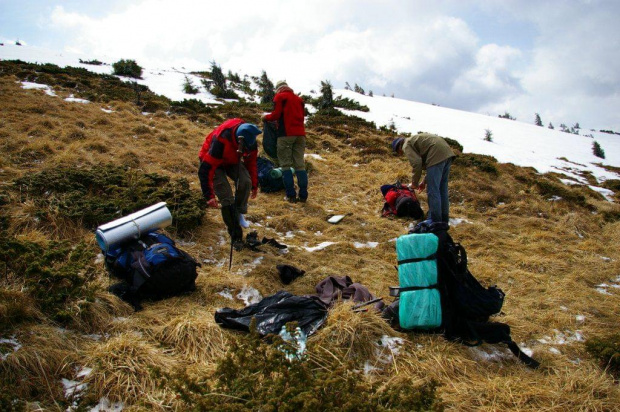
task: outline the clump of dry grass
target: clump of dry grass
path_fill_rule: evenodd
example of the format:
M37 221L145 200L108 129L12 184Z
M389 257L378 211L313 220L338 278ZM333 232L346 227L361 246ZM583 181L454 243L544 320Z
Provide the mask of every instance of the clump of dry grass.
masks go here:
M12 328L15 325L30 320L42 320L44 317L42 313L37 309L32 298L21 291L8 289L0 289L0 330Z
M13 338L21 346L16 350L8 353L5 359L0 362L0 381L14 385L15 394L23 399L36 399L49 401L64 399L60 377L72 377L72 366L79 359L80 355L77 336L68 331L45 325L31 325L25 326L14 332Z
M179 354L190 363L199 363L204 364L209 367L213 367L217 361L224 356L229 343L225 333L220 326L215 323L212 313L195 308L186 313L175 317L169 320L162 326L156 330L154 337L160 342L170 348L174 352Z
M120 401L132 404L145 404L156 403L164 396L165 390L159 387L157 375L162 372L173 372L178 365L178 361L169 356L134 332L128 332L113 337L102 343L96 343L88 350L84 359L84 366L92 368L92 373L87 376L84 382L89 386L88 392L97 399L105 397L113 401Z
M323 361L343 363L351 359L363 365L367 361L373 364L379 363L379 358L391 357L389 348L381 347L379 344L383 336L402 336L391 328L387 322L371 309L367 312L353 312L353 305L347 302L338 304L331 309L326 323L310 341L313 349Z

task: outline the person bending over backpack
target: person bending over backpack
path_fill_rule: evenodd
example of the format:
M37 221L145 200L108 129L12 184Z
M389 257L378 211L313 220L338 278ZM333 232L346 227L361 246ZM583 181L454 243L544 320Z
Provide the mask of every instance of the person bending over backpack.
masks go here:
M420 191L427 189L429 211L428 216L429 223L443 222L447 224L449 220L449 206L448 187L449 173L452 161L456 156L444 138L433 134L425 133L420 133L408 138L397 137L392 143L392 150L399 155L405 154L412 167L412 180L411 187ZM426 168L426 176L420 185L421 171Z
M243 233L240 222L244 223L243 214L247 213L248 198L256 199L258 187L257 160L257 150L256 136L263 132L255 125L238 118L225 121L207 136L199 152L200 166L198 172L202 192L208 207L218 208L218 198L221 205L222 217L232 240L233 247L237 250L243 249ZM232 179L235 183L235 193L231 187L228 178Z
M293 203L297 201L306 202L308 195L307 189L308 183L308 177L305 169L304 156L306 142L304 120L304 101L294 93L285 81L277 81L276 86L276 93L274 99L274 107L273 112L261 115L264 121L274 121L278 123L277 155L279 165L282 169L282 176L286 193L286 200ZM294 168L299 188L299 197L297 197L293 175L290 167Z

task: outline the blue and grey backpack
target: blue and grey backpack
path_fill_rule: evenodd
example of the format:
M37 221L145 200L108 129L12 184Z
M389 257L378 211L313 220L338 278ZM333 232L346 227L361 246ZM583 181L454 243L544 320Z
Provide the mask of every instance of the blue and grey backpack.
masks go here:
M138 310L142 299L160 299L195 290L196 268L201 265L184 251L176 247L175 242L167 236L156 231L145 234L139 240L132 240L109 250L105 255L105 266L109 273L124 282L111 287L110 291L131 304Z

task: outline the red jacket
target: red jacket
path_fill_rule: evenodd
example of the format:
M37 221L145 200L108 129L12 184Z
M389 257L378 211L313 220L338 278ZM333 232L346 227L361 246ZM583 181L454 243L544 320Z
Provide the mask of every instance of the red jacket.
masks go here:
M238 126L246 122L239 118L227 120L219 126L206 137L199 154L200 161L205 163L207 169L205 185L203 187L203 193L208 200L214 197L213 182L215 172L218 167L225 166L235 165L239 163L241 156L243 158L243 162L250 175L253 189L258 188L257 159L257 148L249 152L245 152L240 156L237 152L238 148L238 144L235 137Z
M279 131L278 135L291 136L305 136L304 115L304 101L292 91L289 87L286 87L274 96L274 110L265 116L265 120L270 121L278 121L282 118L284 126L284 131Z

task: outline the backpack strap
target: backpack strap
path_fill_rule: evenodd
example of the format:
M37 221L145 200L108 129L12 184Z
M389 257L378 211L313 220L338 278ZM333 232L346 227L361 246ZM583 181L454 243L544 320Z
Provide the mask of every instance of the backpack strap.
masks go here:
M398 265L406 264L409 263L413 263L430 260L436 260L437 258L437 253L435 253L423 258L413 258L401 260L398 261Z
M537 369L540 365L540 363L524 353L518 346L514 341L510 340L509 342L505 342L510 350L518 359L529 367L533 369Z

